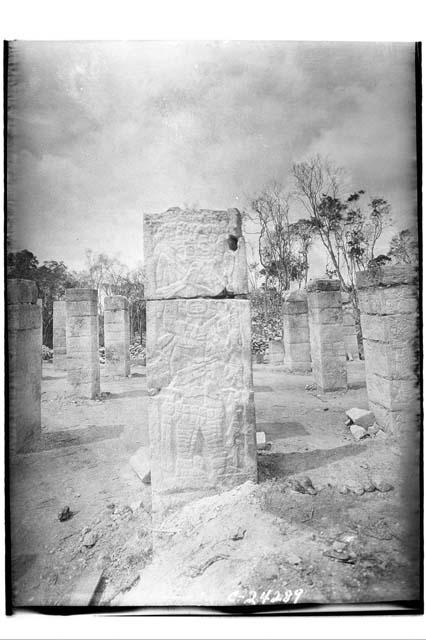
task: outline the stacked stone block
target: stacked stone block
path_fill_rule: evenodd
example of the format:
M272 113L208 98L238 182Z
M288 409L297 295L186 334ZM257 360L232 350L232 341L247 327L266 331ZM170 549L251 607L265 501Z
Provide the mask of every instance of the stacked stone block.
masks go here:
M334 391L347 388L347 377L346 358L340 282L336 280L317 279L309 282L307 287L308 295L308 310L312 368L316 384L320 392Z
M129 307L128 300L123 296L113 296L105 297L104 302L104 334L105 356L105 363L106 373L112 376L130 376L130 356L129 351L130 341L129 330Z
M19 279L9 279L7 285L8 341L9 415L9 444L11 453L15 453L27 447L40 435L41 427L41 331L41 310L37 302L37 287L34 281Z
M343 324L344 326L344 338L346 354L349 360L359 360L359 350L357 336L357 332L353 306L351 302L349 294L342 291Z
M70 392L78 396L93 399L100 393L99 337L98 310L98 290L74 288L66 290L66 310L67 314L66 337L67 365L67 377Z
M244 242L241 236L241 217L237 210L220 211L171 209L163 214L144 216L144 236L148 278L147 292L147 381L149 397L149 427L151 450L151 474L154 520L160 523L168 511L190 501L257 478L254 401L251 360L251 331L250 308L248 299L227 298L228 294L247 295L248 287Z
M284 358L284 348L282 340L269 340L268 351L268 360L270 364L283 364Z
M361 322L363 337L367 390L370 410L374 412L377 423L385 430L395 434L418 428L420 410L418 370L419 363L418 288L416 269L408 264L388 267L384 267L374 272L366 271L357 273L357 284L361 315Z
M285 299L283 305L283 325L284 347L284 364L290 372L303 373L311 370L310 340L309 331L308 313L307 294L305 290L295 290L288 294Z
M59 371L67 369L66 335L66 301L64 300L53 302L53 362L55 369Z

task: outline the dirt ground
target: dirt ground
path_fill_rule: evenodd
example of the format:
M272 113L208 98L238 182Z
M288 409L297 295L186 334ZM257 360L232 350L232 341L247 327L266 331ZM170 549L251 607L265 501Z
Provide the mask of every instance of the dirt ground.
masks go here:
M312 388L313 377L287 374L280 366L254 365L257 430L266 432L267 448L259 453L259 485L250 483L186 507L154 533L155 555L150 513L150 487L141 483L128 462L133 452L142 444L148 444L145 367L133 364L131 378L118 380L101 377L102 398L94 401L79 400L66 395L66 373L57 373L49 362L43 365L42 402L42 436L30 451L19 455L11 467L10 484L13 598L15 606L65 605L132 606L172 605L241 606L325 603L411 601L419 599L419 507L418 490L419 444L387 436L355 441L345 423L345 410L352 407L367 408L363 362L348 362L349 391L321 396ZM306 485L307 475L315 489L303 494L297 480ZM58 515L68 506L72 517L61 521Z

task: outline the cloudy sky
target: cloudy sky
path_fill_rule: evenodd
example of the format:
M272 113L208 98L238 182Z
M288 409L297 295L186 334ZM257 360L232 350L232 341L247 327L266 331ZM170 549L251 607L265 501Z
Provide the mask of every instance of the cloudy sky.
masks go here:
M132 267L143 259L141 213L161 211L173 206L195 205L207 208L245 207L252 194L274 179L289 187L291 163L317 153L326 154L346 169L354 188L364 188L372 196L383 196L391 202L396 230L415 224L416 211L414 47L410 44L354 44L254 42L187 42L18 42L11 45L9 73L9 189L13 250L28 248L41 260L61 259L72 268L82 268L86 248L115 255Z

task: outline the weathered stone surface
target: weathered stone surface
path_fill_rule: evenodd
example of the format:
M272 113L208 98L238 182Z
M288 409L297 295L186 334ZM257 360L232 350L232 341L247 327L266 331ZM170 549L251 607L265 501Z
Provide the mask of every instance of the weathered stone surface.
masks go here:
M288 294L284 301L283 308L283 325L284 347L284 364L288 370L297 373L303 373L311 370L310 340L309 329L308 316L307 295L305 290L297 290Z
M178 208L173 208L161 214L144 214L144 240L147 280L145 295L147 299L214 297L223 295L248 293L247 267L244 240L241 235L241 216L237 209L229 209L225 211L199 210L182 210Z
M123 296L112 296L104 298L104 333L105 355L105 363L106 373L113 376L130 376L130 359L129 348L130 342L128 300Z
M196 300L147 301L147 383L149 396L149 422L154 518L161 519L167 510L194 499L257 478L254 402L251 363L250 301L241 299L227 300L194 299Z
M33 280L21 279L7 279L7 304L22 304L26 303L33 304L37 304L38 294L37 284Z
M149 447L144 446L139 448L136 452L130 459L130 465L141 480L145 484L151 484L151 461Z
M391 286L418 284L418 269L412 265L405 264L407 265L397 265L382 267L374 271L368 270L357 272L356 279L358 289L373 288L384 286L386 287Z
M358 289L358 297L361 308L364 314L378 314L382 315L403 314L412 314L417 312L418 306L417 293L418 289L413 285L392 286L392 295L389 295L389 289L385 287Z
M345 412L348 417L353 423L362 427L366 429L374 424L375 420L374 414L370 411L363 409L355 408L351 408Z
M317 278L319 279L314 279L309 281L307 285L307 289L308 293L319 291L324 292L340 292L340 282L337 280L327 279L323 279Z
M66 370L66 310L66 301L64 300L53 302L53 363L56 370Z
M15 453L29 445L40 435L41 427L41 310L37 303L37 285L32 281L26 280L10 279L7 284L8 341L9 387L9 404L8 408L9 426L9 445L11 453Z
M94 398L100 393L99 339L97 291L89 289L67 289L66 294L66 310L67 314L66 335L67 369L68 384L71 392L81 397Z
M362 272L357 274L365 359L367 391L370 409L374 412L378 425L386 431L393 433L417 429L420 415L420 394L418 378L419 348L417 277L416 270L407 266L386 267L376 272Z
M350 430L353 436L356 440L360 440L369 435L366 429L359 425L355 424L354 424L350 426Z
M347 388L346 353L344 339L344 331L340 285L339 281L327 280L313 280L308 283L308 308L312 369L318 389L322 392L333 391Z
M282 340L270 340L268 348L268 355L269 363L274 364L282 364L284 359L284 349Z
M355 317L353 307L348 293L342 291L342 303L344 334L344 341L347 358L350 360L359 360L359 348L357 336L357 331Z

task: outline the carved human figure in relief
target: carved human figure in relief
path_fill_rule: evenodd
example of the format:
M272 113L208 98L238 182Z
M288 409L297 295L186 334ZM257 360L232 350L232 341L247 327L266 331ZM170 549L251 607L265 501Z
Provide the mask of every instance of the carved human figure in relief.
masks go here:
M174 477L188 486L202 475L213 485L226 474L230 466L239 469L243 438L240 433L242 420L238 406L238 390L242 387L243 369L239 353L242 344L238 314L231 314L226 307L218 318L208 301L199 299L180 302L177 316L172 318L164 311L158 327L158 345L163 345L161 360L153 364L167 380L167 401L161 413L161 447L165 454L173 448L175 452ZM166 468L169 473L172 466L169 461ZM163 370L167 362L167 371Z
M212 282L212 273L216 273L216 269L212 269L212 263L216 261L221 251L218 245L218 239L214 237L195 236L188 239L180 245L172 242L166 237L154 244L154 257L156 288L157 296L170 297L177 297L185 288L187 297L191 294L192 287L194 296L204 292L206 296L211 294L212 285L220 289L223 284L218 277Z

